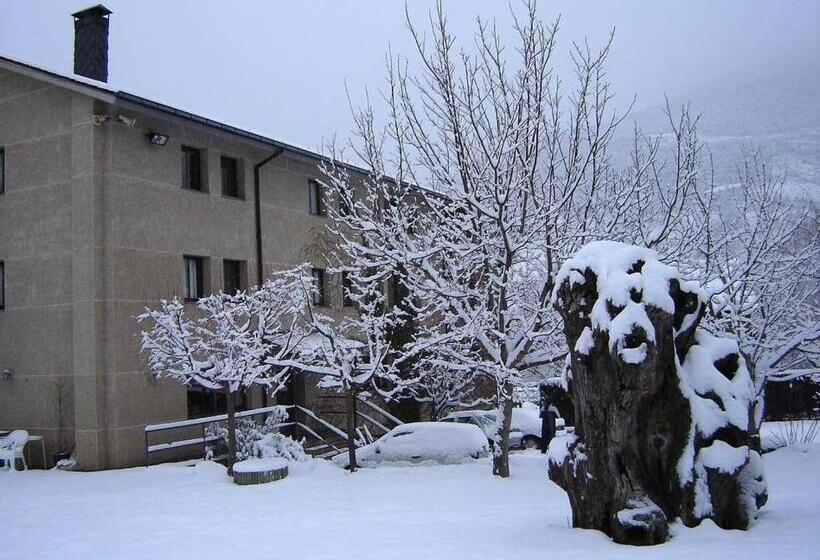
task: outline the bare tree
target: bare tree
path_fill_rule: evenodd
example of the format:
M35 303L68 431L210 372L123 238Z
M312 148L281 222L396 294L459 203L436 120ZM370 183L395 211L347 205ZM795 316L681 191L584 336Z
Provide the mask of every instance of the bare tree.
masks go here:
M451 363L441 367L433 360L419 362L418 369L423 373L412 388L413 396L421 402L428 403L433 420L439 420L445 417L450 410L457 409L466 409L489 405L493 399L489 398L483 390L485 384L482 379L469 370L454 369ZM488 379L489 384L494 381Z
M419 76L411 76L401 58L390 63L387 102L388 112L386 129L378 132L372 106L355 114L358 143L353 147L369 172L361 186L364 196L339 222L335 232L354 268L391 274L399 268L407 272L400 277L419 324L412 342L404 345L405 355L434 354L438 363L454 372L469 372L493 381L501 409L492 470L503 478L509 475L508 451L513 392L523 372L562 360L566 350L553 348L561 327L549 305L557 263L554 256L557 240L570 238L576 230L562 219L580 206L580 197L606 179L606 145L620 118L607 109L610 96L603 69L610 45L595 53L586 46L574 48L577 87L565 98L560 82L553 76L551 61L558 25L543 26L532 2L515 24L517 49L508 52L496 27L478 21L474 53L456 52L441 4L431 19L432 42L428 46L418 29L409 22L422 69ZM328 185L342 198L355 191L343 166L327 166Z
M585 45L572 45L575 73L571 89L554 74L552 60L558 26L541 24L531 1L515 19L515 49L509 49L494 25L478 21L473 49L457 51L441 4L430 19L430 42L408 21L420 65L414 74L404 59L389 59L383 128L370 102L354 114L356 126L352 148L368 173L354 180L344 165L325 164L326 183L335 197L345 201L345 213L333 217L331 229L350 270L365 270L383 279L397 276L409 303L402 313L412 312L417 325L412 337L402 344L403 361L429 356L457 380L465 372L493 380L500 409L493 468L499 476L508 476L509 428L514 390L561 366L567 354L561 319L549 305L559 264L592 240L617 240L650 248L687 277L713 287L715 278L724 274L730 280L715 296L742 285L757 286L747 294L777 294L773 283L759 280L776 269L782 278L806 277L798 268L811 260L811 252L768 260L799 229L792 213L763 209L775 200L749 185L740 190L758 210L745 212L743 220L730 219L697 130L698 119L685 106L675 112L667 102L668 134L653 137L635 129L629 164L618 168L610 158L612 136L627 114L614 111L605 67L612 37L598 52ZM771 336L762 338L770 362L795 364L797 349L805 361L815 327L788 328L793 344L773 343ZM763 243L758 225L763 217L777 223ZM740 253L753 257L758 269L739 265ZM803 290L795 304L804 309L812 298ZM810 325L816 313L807 311L803 316Z
M737 339L753 378L760 398L767 381L786 381L803 376L820 374L820 311L817 287L820 246L816 213L809 207L798 208L799 200L790 200L785 196L783 178L775 176L760 153L743 156L739 166L737 184L723 192L720 204L714 205L706 234L699 245L700 259L695 262L701 266L713 319L708 326L712 331L729 333ZM762 407L758 407L758 423L762 414Z
M372 274L369 270L352 267L333 270L345 275L345 295L355 306L357 312L336 318L321 313L314 302L317 287L303 275L300 288L304 296L305 305L304 322L306 331L310 333L299 351L297 360L285 365L298 368L301 372L321 375L321 386L339 388L346 396L347 435L349 470L353 473L357 468L356 453L356 394L365 391L373 391L387 400L403 394L417 382L417 377L401 375L395 347L390 340L391 333L402 324L402 316L389 308L380 274Z

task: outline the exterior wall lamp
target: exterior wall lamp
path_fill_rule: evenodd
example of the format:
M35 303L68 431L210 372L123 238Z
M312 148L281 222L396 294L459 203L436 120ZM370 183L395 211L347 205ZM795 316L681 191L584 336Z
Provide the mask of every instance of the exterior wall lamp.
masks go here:
M153 145L156 145L162 147L166 145L169 139L169 135L155 132L152 131L147 134L148 141Z
M9 379L13 376L13 372L12 370L7 368L0 372L0 379L4 380L8 380Z

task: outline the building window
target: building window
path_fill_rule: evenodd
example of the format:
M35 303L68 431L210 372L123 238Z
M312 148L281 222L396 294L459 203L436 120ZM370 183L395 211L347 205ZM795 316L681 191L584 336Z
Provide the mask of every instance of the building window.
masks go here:
M325 214L324 206L322 196L322 188L320 182L313 180L309 180L309 210L310 214L320 216Z
M4 262L0 260L0 310L5 309L5 273Z
M190 256L184 256L185 280L185 299L191 301L198 300L204 296L204 260L202 257Z
M197 385L193 385L188 388L187 395L187 402L188 418L192 419L218 415L227 413L225 391L209 389ZM247 397L244 391L239 391L233 394L236 401L236 412L248 409Z
M244 289L243 272L243 261L235 260L223 259L223 291L227 294L234 294L238 291Z
M404 296L404 287L401 283L398 277L394 276L387 280L387 285L390 303L393 307L398 306L403 302Z
M183 188L198 191L202 191L202 150L186 146L182 146L182 184Z
M339 192L338 203L338 211L341 216L349 216L352 212L353 196L353 192L351 188L351 190L343 189L346 191L343 193Z
M350 307L354 305L353 300L351 296L353 288L352 282L350 276L348 272L342 272L341 275L342 282L343 300L343 306Z
M312 275L316 291L313 293L312 300L313 305L320 306L326 306L325 297L325 269L313 268L312 271Z
M5 149L0 146L0 194L5 193Z
M238 198L243 198L240 186L239 161L233 157L221 156L221 166L222 192L223 196Z

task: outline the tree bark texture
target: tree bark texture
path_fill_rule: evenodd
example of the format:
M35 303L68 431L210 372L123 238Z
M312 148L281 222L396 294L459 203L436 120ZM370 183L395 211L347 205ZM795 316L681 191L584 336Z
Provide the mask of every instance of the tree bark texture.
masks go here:
M509 439L513 404L511 397L503 397L499 408L500 422L497 422L497 432L494 439L493 460L493 474L502 478L506 478L510 476L509 460L509 451L510 443ZM513 394L511 384L504 388L509 390L509 395Z
M351 473L357 471L355 436L356 434L356 396L355 387L352 386L347 389L347 440L349 460L349 469Z
M228 439L228 474L233 475L233 465L236 461L236 429L235 402L234 393L230 391L230 388L226 386L225 390L227 419Z
M238 472L233 473L233 480L236 485L257 485L280 480L287 477L289 471L287 466L258 472Z
M748 394L747 371L733 342L697 332L705 307L699 293L674 279L668 280L668 292L674 305L674 312L643 301L641 291L633 289L626 299L643 308L654 332L636 324L616 342L610 340L612 331L594 326L593 308L603 294L613 293L589 266L576 271L558 286L555 305L562 316L571 359L575 433L550 445L549 477L569 494L574 527L599 529L620 543L649 546L667 540L669 522L679 517L686 526L694 526L707 517L724 529L746 529L767 499L761 460L751 439L755 429L736 414L739 403L750 411L755 398ZM613 326L624 307L633 303L607 300L595 309L606 309ZM643 260L622 271L639 284ZM704 367L695 367L695 357L709 355ZM716 419L714 429L703 418ZM627 355L623 349L642 352Z

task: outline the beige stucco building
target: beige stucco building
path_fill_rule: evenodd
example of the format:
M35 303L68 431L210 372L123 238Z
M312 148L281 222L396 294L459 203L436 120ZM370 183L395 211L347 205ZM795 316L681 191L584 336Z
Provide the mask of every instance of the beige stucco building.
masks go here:
M102 81L60 74L0 56L0 290L0 428L22 428L43 436L48 452L74 449L82 469L114 468L142 464L145 424L188 418L207 405L207 398L170 381L152 379L139 350L137 314L163 297L188 296L253 284L260 273L307 260L320 269L325 266L318 237L326 219L311 204L312 181L319 173L319 156L282 143L215 122L117 90ZM92 75L103 37L107 60L107 12L99 7L76 15L75 71ZM337 279L328 278L325 287L328 306L340 313L343 300ZM305 400L304 387L296 387L291 398ZM255 168L259 168L258 199L255 195ZM261 405L261 394L254 394L250 405Z

